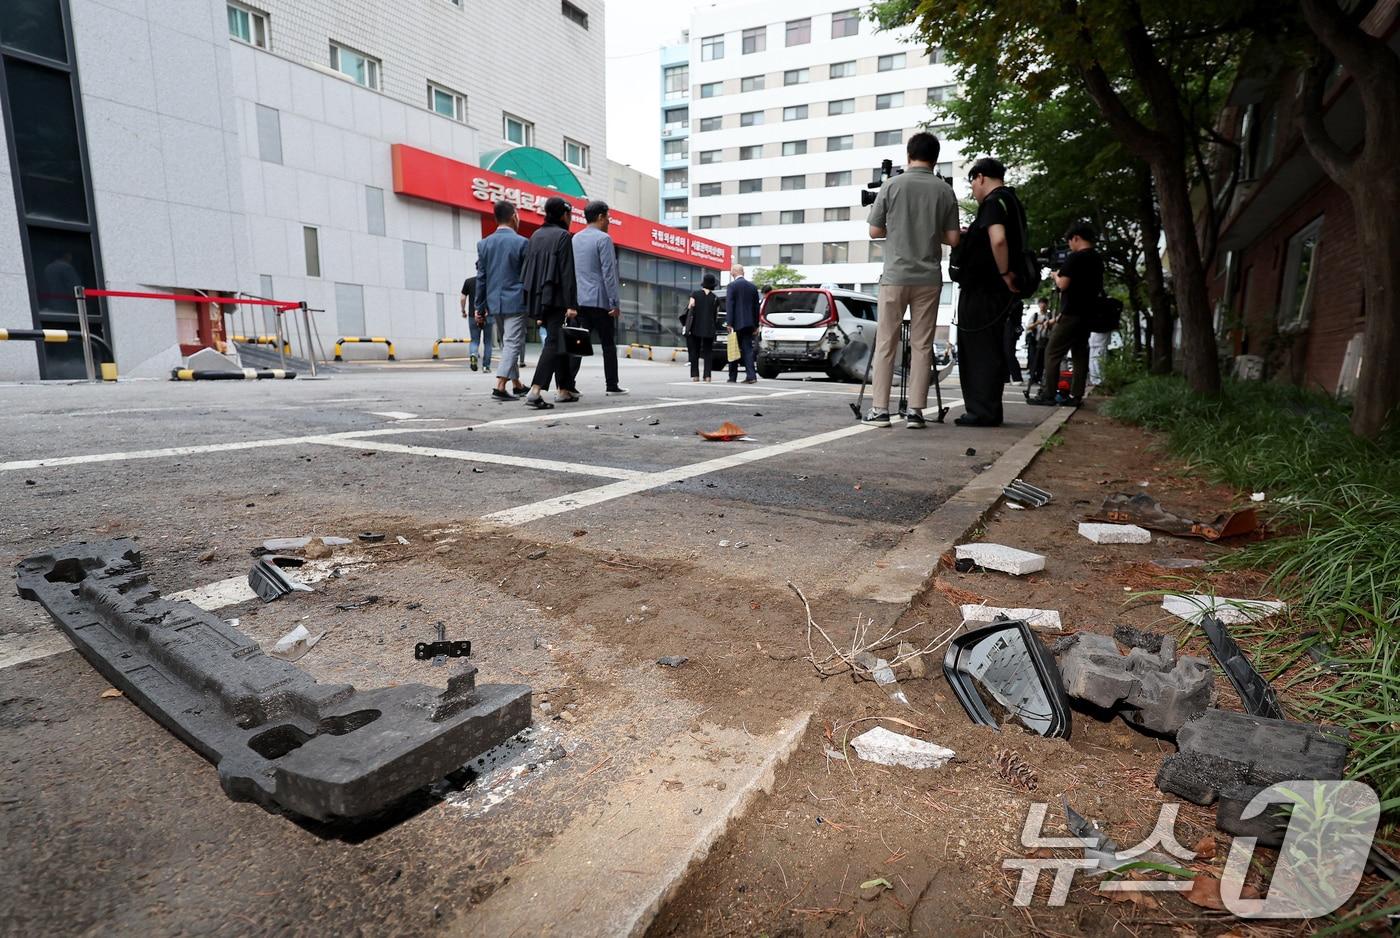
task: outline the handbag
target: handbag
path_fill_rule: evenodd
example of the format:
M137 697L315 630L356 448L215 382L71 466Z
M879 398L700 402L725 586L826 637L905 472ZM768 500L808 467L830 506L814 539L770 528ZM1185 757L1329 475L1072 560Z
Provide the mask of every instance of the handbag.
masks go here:
M740 348L739 338L736 331L732 330L728 333L726 354L727 356L727 362L734 362L739 361L742 356Z
M584 357L593 355L590 332L587 328L575 326L565 325L561 331L561 343L563 353L570 356Z

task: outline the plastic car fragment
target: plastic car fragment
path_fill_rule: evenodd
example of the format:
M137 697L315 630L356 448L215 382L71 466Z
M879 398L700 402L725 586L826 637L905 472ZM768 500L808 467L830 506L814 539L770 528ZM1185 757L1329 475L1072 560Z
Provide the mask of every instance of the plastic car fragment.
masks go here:
M1071 730L1070 706L1054 658L1023 619L994 622L967 631L950 641L943 664L944 677L973 723L997 728L1001 725L993 708L1017 719L1031 731L1043 736L1068 738Z

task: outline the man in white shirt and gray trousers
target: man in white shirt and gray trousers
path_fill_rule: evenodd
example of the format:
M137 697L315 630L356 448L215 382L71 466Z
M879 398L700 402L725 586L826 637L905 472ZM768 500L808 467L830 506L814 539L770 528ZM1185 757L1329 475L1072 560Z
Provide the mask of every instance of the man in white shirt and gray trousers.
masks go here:
M585 206L584 215L587 227L572 236L572 242L578 299L578 324L596 334L602 347L607 394L614 395L628 393L618 382L618 364L616 346L616 323L620 316L620 288L615 244L607 233L610 222L608 204L594 199ZM575 356L572 363L573 372L576 377L583 360Z

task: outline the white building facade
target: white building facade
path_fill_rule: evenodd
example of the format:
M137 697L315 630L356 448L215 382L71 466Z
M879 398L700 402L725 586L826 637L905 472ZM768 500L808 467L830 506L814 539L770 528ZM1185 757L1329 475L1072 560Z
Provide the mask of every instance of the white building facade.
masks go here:
M786 263L797 269L804 282L873 290L881 272L880 242L871 242L859 194L885 158L903 165L907 138L931 119L930 102L955 94L954 77L937 49L932 56L906 34L881 32L848 0L759 0L755 2L696 8L690 25L688 219L691 230L734 246L737 260L751 268ZM953 177L963 169L961 152L942 126L931 127L942 143L939 171Z

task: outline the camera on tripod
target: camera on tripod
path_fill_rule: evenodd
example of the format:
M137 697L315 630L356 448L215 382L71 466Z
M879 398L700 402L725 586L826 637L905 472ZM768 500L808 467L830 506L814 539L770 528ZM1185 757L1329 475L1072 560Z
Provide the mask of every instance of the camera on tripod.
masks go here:
M904 172L904 167L894 167L891 159L884 159L875 174L872 181L860 192L861 207L868 207L873 205L877 197L876 192L886 180Z
M1066 241L1056 241L1048 248L1043 250L1036 255L1036 260L1039 267L1054 270L1059 270L1067 260L1071 252Z

